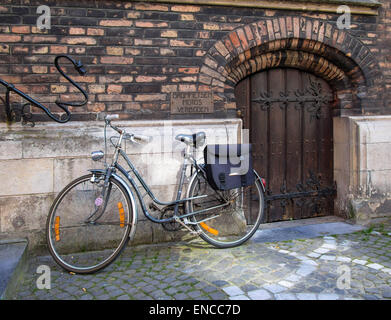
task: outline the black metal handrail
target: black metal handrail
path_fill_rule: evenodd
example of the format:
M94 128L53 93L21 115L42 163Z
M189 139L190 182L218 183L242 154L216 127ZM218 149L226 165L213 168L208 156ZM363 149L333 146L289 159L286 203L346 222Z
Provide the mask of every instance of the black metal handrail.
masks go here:
M56 68L61 75L66 79L82 93L84 97L84 101L80 102L69 102L55 101L56 105L65 112L65 117L61 116L56 116L45 106L20 90L16 88L13 84L8 83L0 78L0 84L6 87L5 99L0 97L0 100L4 103L6 110L7 121L12 121L13 119L12 108L10 104L10 93L13 92L17 94L23 98L36 107L41 109L53 120L60 123L65 123L69 121L71 117L71 113L67 107L80 107L84 105L88 102L88 96L86 92L63 71L59 64L59 60L62 58L69 60L74 66L74 67L79 74L83 76L87 73L81 61L76 61L70 57L66 55L60 55L56 57L54 63ZM21 109L22 117L24 113L24 107L29 103L23 105Z

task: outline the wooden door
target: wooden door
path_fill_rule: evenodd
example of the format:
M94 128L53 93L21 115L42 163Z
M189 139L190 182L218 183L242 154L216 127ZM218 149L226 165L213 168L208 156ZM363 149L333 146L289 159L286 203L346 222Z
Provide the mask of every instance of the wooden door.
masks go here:
M235 92L238 106L242 112L245 128L249 129L250 141L253 145L253 154L254 166L257 171L266 181L268 205L266 218L266 222L295 219L299 219L333 214L333 197L335 193L335 186L333 182L333 154L332 109L331 104L333 97L331 87L322 79L318 78L311 74L294 69L273 69L257 73L241 81L237 86Z

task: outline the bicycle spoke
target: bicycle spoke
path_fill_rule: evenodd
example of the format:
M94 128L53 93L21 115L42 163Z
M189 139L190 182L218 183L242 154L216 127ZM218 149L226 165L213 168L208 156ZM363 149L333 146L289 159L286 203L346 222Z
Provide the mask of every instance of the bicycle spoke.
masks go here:
M198 174L189 188L189 197L194 197L202 195L206 195L209 197L189 201L188 209L189 213L205 210L205 212L196 214L190 218L190 223L195 226L196 231L200 232L200 236L206 241L218 247L230 247L238 245L247 240L256 230L260 222L264 212L263 193L258 182L251 186L226 191L214 190L209 184L206 179L202 174ZM228 203L228 205L207 211L206 210L220 205L223 203ZM253 194L257 195L253 200ZM255 212L254 216L251 212Z
M111 262L118 254L125 244L132 225L131 210L126 193L115 180L109 183L111 191L107 196L104 203L99 202L102 193L103 181L91 182L91 174L77 179L62 191L56 199L48 221L48 242L51 253L57 262L66 269L81 272L94 271ZM98 219L93 222L86 219ZM77 255L78 259L73 259Z

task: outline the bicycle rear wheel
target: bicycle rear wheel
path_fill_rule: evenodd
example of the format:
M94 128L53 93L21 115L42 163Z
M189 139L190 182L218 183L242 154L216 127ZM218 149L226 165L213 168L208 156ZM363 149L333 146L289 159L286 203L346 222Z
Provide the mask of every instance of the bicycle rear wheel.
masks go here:
M106 191L106 196L104 200L101 195L104 182L104 175L95 173L83 176L68 184L59 194L52 205L47 219L46 230L48 248L55 261L62 267L68 271L78 273L90 273L98 271L114 261L126 244L135 219L132 205L128 194L124 188L114 177L110 178L109 185Z
M256 231L264 216L264 195L263 190L258 179L250 186L231 190L223 191L214 190L208 182L203 172L199 171L193 178L189 186L187 197L207 196L201 198L188 201L187 212L196 214L188 219L203 240L219 248L225 248L234 247L240 245L249 239ZM203 210L209 210L202 213L196 213Z

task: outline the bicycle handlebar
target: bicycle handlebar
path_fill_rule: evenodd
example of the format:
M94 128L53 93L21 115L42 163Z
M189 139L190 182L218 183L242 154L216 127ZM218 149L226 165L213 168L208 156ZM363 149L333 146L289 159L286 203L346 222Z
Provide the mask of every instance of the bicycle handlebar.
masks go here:
M7 117L10 121L12 118L10 102L10 92L14 92L23 98L28 101L33 105L41 109L53 120L59 123L65 123L69 121L71 117L71 113L68 109L69 106L74 107L80 107L84 105L88 102L88 96L86 92L76 83L68 76L65 73L62 69L59 64L59 59L64 58L70 61L73 65L75 69L80 75L84 76L87 73L81 61L76 61L70 57L66 55L56 56L54 63L56 68L61 75L66 79L82 93L84 97L84 101L77 103L64 102L60 101L55 101L56 105L65 112L66 115L64 119L59 116L55 116L47 107L37 101L18 89L13 85L8 83L0 78L0 84L6 87L7 90L5 95L5 99L0 98L6 106L6 111Z
M111 121L115 119L119 119L119 115L117 114L111 114L105 116L104 119L107 125L109 125L112 129L116 131L120 134L124 134L124 139L126 139L130 140L135 143L141 144L142 143L148 143L153 139L149 136L126 133L125 130L119 128L111 124Z

